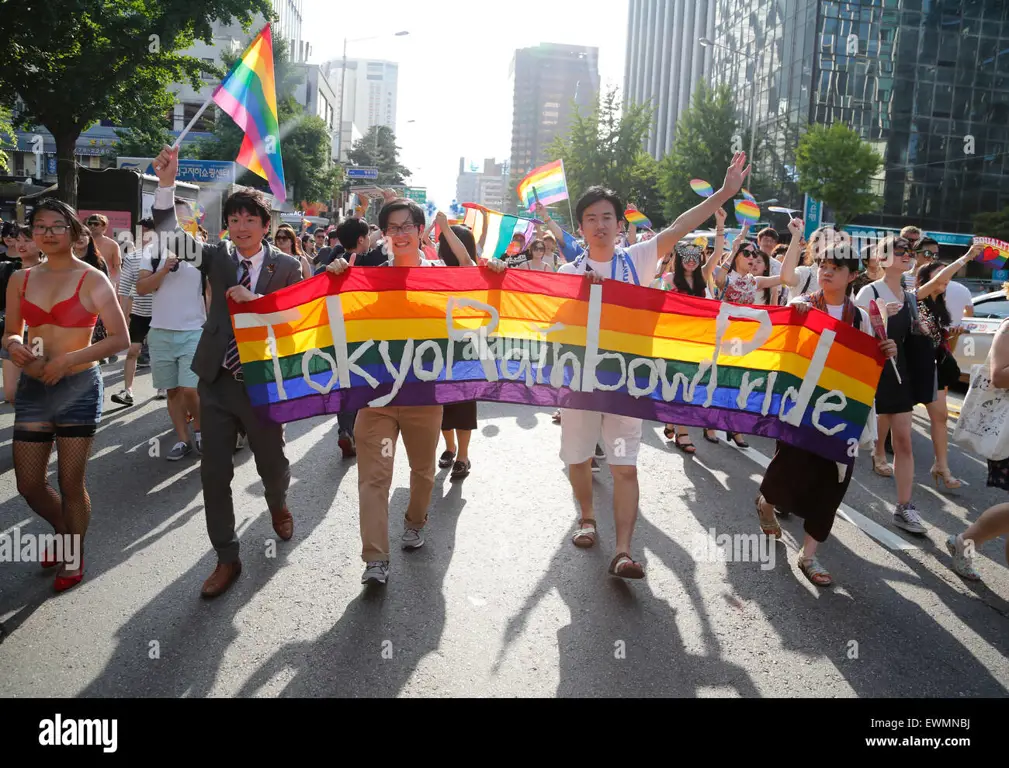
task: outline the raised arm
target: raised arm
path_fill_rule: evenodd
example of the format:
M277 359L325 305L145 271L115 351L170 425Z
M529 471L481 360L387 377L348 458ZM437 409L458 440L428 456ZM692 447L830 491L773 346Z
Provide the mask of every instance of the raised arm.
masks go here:
M715 269L721 262L724 257L724 225L727 215L724 208L720 207L715 211L716 227L712 256L705 263L702 268L702 276L705 284L711 289L713 285L712 278Z
M961 258L946 267L933 276L932 280L917 289L916 294L918 299L923 300L944 292L950 280L968 263L972 260L983 250L983 246L975 243Z
M759 289L781 285L798 286L798 279L795 272L801 250L801 236L804 230L803 220L791 219L788 225L791 236L791 240L784 259L783 259L780 273L776 276L756 278Z
M468 267L475 265L464 245L452 229L448 222L448 218L443 212L439 211L435 219L440 229L440 233L459 262L460 266Z
M705 222L740 190L750 170L746 163L746 153L737 151L727 171L722 187L700 204L680 215L672 225L657 235L659 253L665 253L672 249L678 241Z
M152 214L162 254L167 249L175 254L179 260L192 262L197 268L206 271L209 267L209 261L217 251L217 247L208 243L202 243L179 226L175 211L175 183L178 172L178 158L179 150L165 146L154 162L154 167L159 179L159 184L152 207Z

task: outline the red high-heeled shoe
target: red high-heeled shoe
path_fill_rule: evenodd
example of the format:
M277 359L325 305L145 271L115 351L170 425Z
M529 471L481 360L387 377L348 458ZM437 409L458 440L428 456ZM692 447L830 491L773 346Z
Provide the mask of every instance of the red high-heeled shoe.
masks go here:
M56 592L63 592L68 590L77 585L82 581L84 573L84 566L82 561L81 566L77 575L71 576L57 576L54 583L54 588Z
M48 553L44 555L41 561L41 567L45 570L49 570L55 567L62 565L63 563L55 558L55 554L51 560Z

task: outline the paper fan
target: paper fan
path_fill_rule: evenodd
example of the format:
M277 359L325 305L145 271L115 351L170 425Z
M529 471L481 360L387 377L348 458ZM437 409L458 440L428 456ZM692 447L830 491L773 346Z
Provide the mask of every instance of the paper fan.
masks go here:
M691 189L696 193L702 197L710 197L713 193L713 188L708 182L700 179L694 179L690 181Z
M760 215L760 209L756 204L747 200L737 201L735 206L735 210L738 220L742 223L755 223L758 219Z

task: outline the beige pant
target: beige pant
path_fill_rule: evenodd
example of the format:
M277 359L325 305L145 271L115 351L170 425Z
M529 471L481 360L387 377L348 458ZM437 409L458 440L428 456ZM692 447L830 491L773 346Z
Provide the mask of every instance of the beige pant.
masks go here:
M397 440L401 434L411 468L410 499L405 519L406 527L420 530L426 525L436 470L436 456L443 413L441 405L370 408L359 410L354 430L358 457L360 519L363 561L368 562L389 560L389 496L393 473Z

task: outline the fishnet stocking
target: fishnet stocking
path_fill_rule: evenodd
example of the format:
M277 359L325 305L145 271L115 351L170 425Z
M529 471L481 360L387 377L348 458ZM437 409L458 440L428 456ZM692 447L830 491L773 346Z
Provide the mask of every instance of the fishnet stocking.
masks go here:
M91 504L89 495L85 487L85 474L94 438L66 437L56 436L58 456L58 474L60 490L62 495L62 511L67 533L79 536L79 546L82 553L85 535L89 525L91 513Z
M52 525L56 534L67 533L59 494L47 482L47 470L52 447L52 442L25 442L14 439L13 444L13 454L17 488L33 511Z

